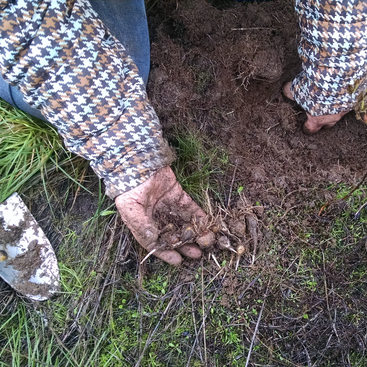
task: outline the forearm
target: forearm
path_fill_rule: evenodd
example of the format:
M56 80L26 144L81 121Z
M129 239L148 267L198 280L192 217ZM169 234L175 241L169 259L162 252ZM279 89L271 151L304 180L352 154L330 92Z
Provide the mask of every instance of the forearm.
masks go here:
M299 52L302 62L302 71L294 80L292 84L292 90L295 100L309 113L314 116L335 114L353 109L358 96L366 87L366 83L362 83L358 88L354 88L355 84L367 78L367 3L363 0L354 0L339 2L332 2L328 0L313 1L298 0L296 5L301 31L301 38L299 46Z
M124 48L115 38L111 36L87 1L78 0L73 3L65 0L53 1L26 1L10 4L0 12L1 51L0 56L0 69L3 76L8 82L19 87L28 103L39 110L57 128L69 150L89 160L97 175L105 180L108 195L114 197L142 183L158 169L171 163L173 158L170 150L162 135L158 119L147 98L144 85L136 67Z

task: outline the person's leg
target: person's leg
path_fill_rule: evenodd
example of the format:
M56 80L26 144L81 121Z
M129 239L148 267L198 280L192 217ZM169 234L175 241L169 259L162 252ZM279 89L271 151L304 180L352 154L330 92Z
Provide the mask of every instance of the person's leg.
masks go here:
M35 109L30 106L25 102L21 93L16 87L13 87L6 83L0 75L0 97L10 104L22 110L23 111L43 120L45 119L39 110Z
M313 116L306 112L307 119L303 126L303 133L310 135L314 134L323 128L330 128L334 126L345 114L350 111L345 111L337 114L316 116ZM290 100L295 101L291 88L291 82L287 82L282 89L283 95Z
M150 49L149 36L145 8L144 0L90 0L92 6L106 26L110 29L111 33L124 45L128 52L135 62L146 85L148 79L150 64ZM0 98L28 113L38 118L45 120L40 111L29 106L23 99L21 92L15 87L10 86L0 77Z
M0 97L10 104L13 104L12 98L10 90L10 85L3 80L0 75Z
M150 66L150 46L148 28L144 0L90 0L92 7L98 14L103 23L108 27L111 32L125 47L137 66L145 84L147 83Z

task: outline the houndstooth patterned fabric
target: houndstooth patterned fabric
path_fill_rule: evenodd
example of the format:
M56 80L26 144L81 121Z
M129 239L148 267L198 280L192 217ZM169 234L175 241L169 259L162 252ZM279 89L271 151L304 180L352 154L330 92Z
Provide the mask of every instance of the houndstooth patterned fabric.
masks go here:
M308 112L314 116L332 114L352 110L355 106L358 95L366 89L367 67L367 0L296 0L296 10L299 16L299 22L301 30L301 39L298 50L302 61L303 70L292 82L292 91L296 101ZM358 88L354 87L359 84Z
M69 150L89 160L92 167L99 177L104 179L108 195L112 198L141 184L158 169L170 164L173 159L173 154L162 136L161 127L155 112L148 101L144 84L132 59L128 56L124 47L109 32L100 20L87 0L0 0L0 71L4 79L11 84L18 86L25 97L25 101L38 110L57 128Z

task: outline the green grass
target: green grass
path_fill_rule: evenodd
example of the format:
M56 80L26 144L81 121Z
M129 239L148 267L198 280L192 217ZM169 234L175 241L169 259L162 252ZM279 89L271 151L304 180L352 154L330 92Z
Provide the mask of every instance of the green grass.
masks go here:
M171 141L177 153L177 158L173 165L173 169L178 180L186 192L200 204L204 204L206 199L204 193L207 191L216 196L220 196L218 184L218 176L221 176L230 166L229 159L227 154L224 149L211 145L199 132L189 131L176 131Z
M101 311L101 318L95 316L96 305L99 301L100 288L104 280L101 276L100 269L101 263L107 267L110 263L109 256L103 251L111 251L102 246L108 233L108 229L112 219L98 216L94 220L78 224L84 228L75 232L71 227L77 218L72 215L62 215L62 218L54 218L55 225L62 229L64 235L57 252L61 278L61 293L58 297L46 302L33 304L19 298L10 298L6 294L2 297L3 305L8 301L8 306L2 309L0 320L0 343L2 347L0 351L0 365L10 366L92 366L103 342L108 332L101 325L104 321L104 310ZM93 333L93 338L89 339L89 333ZM91 321L97 318L96 322Z
M13 164L7 175L7 188L2 190L2 196L18 187L35 210L49 236L53 236L61 273L62 293L52 300L37 304L18 297L4 284L0 282L0 366L105 367L133 366L140 360L140 366L244 366L261 308L265 304L258 333L251 353L250 365L307 366L306 350L313 365L334 366L345 360L353 367L367 366L364 341L367 312L365 298L367 290L366 209L355 219L355 214L366 201L367 185L362 185L346 200L334 202L319 218L316 214L328 196L342 198L353 189L347 184L308 188L299 207L290 211L284 206L267 207L263 230L262 250L253 266L249 266L249 259L244 255L240 268L235 272L230 253L217 251L215 255L223 270L207 257L201 262L187 262L178 270L152 258L139 266L142 254L116 215L112 202L104 196L102 186L94 175L85 172L85 164L78 161L62 170L54 170L46 162L58 162L58 153L64 151L53 129L3 105L0 136L14 133L10 126L15 126L30 136L20 150L24 167ZM221 189L217 182L228 174L229 161L226 152L212 145L199 133L180 131L171 139L179 154L174 169L181 184L200 203L206 202L205 191L213 198L221 198ZM9 137L1 147L0 156L7 160L4 147L11 146ZM74 184L80 176L89 192ZM44 137L38 141L36 131ZM233 195L244 194L243 188ZM37 146L45 142L45 149ZM32 156L41 158L36 163Z
M61 140L55 129L47 124L31 117L19 110L12 107L0 100L0 143L1 147L0 154L0 202L4 200L14 192L23 189L25 184L30 183L32 178L39 179L45 175L49 163L52 159L54 167L60 165L71 160L71 155L66 153L62 145Z

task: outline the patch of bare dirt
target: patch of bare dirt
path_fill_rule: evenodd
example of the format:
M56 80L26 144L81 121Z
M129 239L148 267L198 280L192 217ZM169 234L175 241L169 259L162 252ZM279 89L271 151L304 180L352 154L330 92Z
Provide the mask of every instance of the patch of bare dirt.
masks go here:
M283 196L302 187L324 186L328 183L347 182L354 183L363 175L367 156L366 144L367 130L364 124L355 120L354 114L349 114L334 128L311 137L302 134L301 127L306 115L301 109L285 100L280 91L283 83L293 78L301 68L297 52L298 27L292 4L286 1L275 1L258 3L244 3L197 0L189 0L181 2L166 1L158 2L150 18L152 39L152 67L149 86L149 95L168 136L175 127L190 127L199 129L213 141L227 148L231 155L231 161L237 165L236 183L245 185L247 195L253 200L260 200L265 204L279 203Z
M333 202L334 196L327 188L330 184L344 183L352 187L360 182L365 173L367 128L350 113L335 127L312 136L304 135L301 128L306 118L304 111L281 95L281 86L292 78L302 69L296 49L299 31L292 1L288 0L244 3L225 0L190 0L180 1L166 0L157 2L150 16L152 47L152 64L148 93L168 137L175 134L176 129L185 128L198 130L217 146L223 146L230 154L230 159L235 169L221 182L225 197L224 202L231 202L230 192L240 186L244 186L244 193L251 203L260 202L265 209L265 217L257 216L261 231L250 235L246 229L245 251L240 262L240 271L236 271L236 253L229 254L216 247L205 260L205 274L211 278L212 288L218 302L238 319L239 325L246 324L250 307L256 314L250 328L242 335L252 334L258 317L256 313L260 308L256 300L267 298L267 305L261 320L261 338L265 338L271 365L327 365L330 361L334 365L346 366L350 355L365 355L366 343L362 341L366 323L349 321L365 311L365 299L356 291L366 286L360 279L350 288L350 280L358 269L362 274L365 264L365 229L355 234L347 231L342 243L337 246L330 232L336 217L331 211L322 216L317 215L322 203ZM225 219L235 237L246 221L241 219L233 201ZM281 351L283 363L276 361L275 350ZM227 235L233 245L237 245L236 239ZM355 236L364 239L353 245ZM191 278L183 271L184 282ZM254 235L259 236L255 251ZM265 361L260 356L257 364L262 365ZM214 345L212 351L217 353L219 346ZM255 256L262 251L268 256Z

